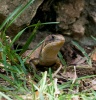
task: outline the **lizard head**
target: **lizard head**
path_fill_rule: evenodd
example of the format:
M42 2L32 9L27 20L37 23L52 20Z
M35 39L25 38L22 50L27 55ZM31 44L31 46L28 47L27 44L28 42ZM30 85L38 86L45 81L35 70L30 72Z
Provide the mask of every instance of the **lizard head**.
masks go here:
M50 35L46 37L44 42L44 46L51 44L49 43L58 44L56 43L62 44L63 43L64 45L65 40L63 36L61 35Z
M48 66L54 64L58 58L57 59L57 55L60 49L63 45L65 41L65 38L61 35L50 35L46 37L42 46L43 46L42 49L40 56L40 64L42 65L46 64Z

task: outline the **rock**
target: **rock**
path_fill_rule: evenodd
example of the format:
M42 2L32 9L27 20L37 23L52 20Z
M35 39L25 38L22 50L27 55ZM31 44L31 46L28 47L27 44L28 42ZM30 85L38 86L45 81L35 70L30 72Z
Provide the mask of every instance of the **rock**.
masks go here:
M76 21L76 19L80 17L80 15L84 8L84 4L85 4L84 0L69 0L65 1L67 0L63 1L63 0L59 2L58 2L56 6L55 5L55 9L57 14L58 15L56 20L59 22L60 22L59 27L65 30L69 28L68 26Z
M96 0L88 0L90 1L86 0L84 1L86 1L85 12L83 12L87 15L86 18L88 20L88 24L86 26L86 33L89 37L91 35L95 37L96 37Z
M33 48L33 46L40 42L37 40L42 40L43 36L42 38L43 34L45 38L47 35L45 36L45 32L49 31L49 33L56 34L54 33L59 33L64 35L67 36L71 37L73 40L73 37L78 38L76 39L83 37L81 36L86 36L90 37L90 35L94 35L92 36L96 37L96 0L51 0L35 0L33 4L27 8L25 12L18 18L8 30L7 33L10 34L11 37L13 37L13 35L17 34L19 30L20 30L28 24L33 21L34 22L30 24L33 24L37 22L38 22L39 19L41 23L42 22L54 22L56 21L61 23L59 24L46 25L43 27L42 25L38 30L42 33L38 34L39 39L38 37L37 39L37 35L35 41L33 41L32 46L29 48ZM29 0L10 0L4 0L0 1L0 25L4 20L18 5L22 4L26 4ZM20 40L22 43L20 44L24 44L26 42L26 38L27 38L30 36L29 31L32 29L30 29L25 32ZM38 12L37 10L38 8Z
M88 11L88 13L90 17L91 17L95 24L96 22L96 0L90 0L88 7L87 5L88 9L87 7Z
M10 28L9 27L8 33L10 33L12 35L16 33L17 35L17 33L23 26L24 25L30 24L30 23L32 19L35 15L38 8L43 1L44 0L34 0L33 4L30 5L20 16L21 17L18 17ZM28 3L29 0L0 0L0 24L3 22L5 18L7 18L10 13L11 15L11 11L12 13L18 6L22 4L25 5L27 3Z
M93 20L95 24L96 22L96 11L92 11L91 13L90 11L90 16Z
M80 18L72 25L71 29L73 33L74 38L79 38L83 37L85 32L85 28L84 25L87 24L87 20L84 18Z

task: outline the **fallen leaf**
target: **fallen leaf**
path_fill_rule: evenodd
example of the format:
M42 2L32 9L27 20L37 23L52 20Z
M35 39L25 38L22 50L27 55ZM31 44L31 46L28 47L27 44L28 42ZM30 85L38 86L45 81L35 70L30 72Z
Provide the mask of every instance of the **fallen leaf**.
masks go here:
M96 90L96 79L92 80L91 83L92 87L90 87L94 90Z
M73 100L80 100L79 97L80 96L76 96L71 99Z
M92 60L96 61L96 47L91 56L91 58Z

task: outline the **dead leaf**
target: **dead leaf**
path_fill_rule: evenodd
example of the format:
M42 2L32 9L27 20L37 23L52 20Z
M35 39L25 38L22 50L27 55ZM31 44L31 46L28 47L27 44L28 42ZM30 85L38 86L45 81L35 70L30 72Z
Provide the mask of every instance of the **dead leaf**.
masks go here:
M76 96L71 99L73 100L80 100L79 97L80 96Z
M63 73L63 76L68 79L71 80L69 79L73 80L72 84L73 83L76 81L77 77L76 69L75 66L72 70L68 70L68 71Z
M96 47L91 56L91 58L92 60L96 61Z
M94 90L96 90L96 79L92 80L91 83L92 87L90 87Z

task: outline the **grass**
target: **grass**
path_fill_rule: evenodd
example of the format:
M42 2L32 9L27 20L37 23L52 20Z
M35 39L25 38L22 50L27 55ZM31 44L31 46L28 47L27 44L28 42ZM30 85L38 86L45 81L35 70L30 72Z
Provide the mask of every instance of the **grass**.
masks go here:
M28 58L22 59L20 55L24 52L25 52L28 47L30 43L34 38L38 29L38 27L41 25L52 24L56 24L59 22L50 22L42 23L38 22L37 24L31 25L22 30L14 37L10 43L7 41L11 40L7 37L6 36L6 31L15 20L15 19L19 17L22 12L25 11L26 8L34 2L34 0L29 0L29 1L26 5L22 5L17 8L10 14L2 24L0 27L0 31L1 31L0 37L1 41L0 42L0 69L2 69L7 73L0 73L0 77L2 80L0 80L0 82L2 82L4 80L7 82L2 84L0 83L0 98L4 97L5 98L8 100L15 100L13 99L22 100L26 100L28 99L23 99L27 96L32 99L29 100L70 100L74 97L79 96L83 100L87 100L92 99L90 100L95 100L96 96L96 92L92 90L90 91L92 92L86 91L79 92L77 93L73 93L74 87L76 88L80 85L79 81L85 78L93 77L95 76L89 76L78 78L77 77L76 82L72 83L72 80L70 80L61 84L58 84L57 81L58 79L52 77L52 72L50 68L48 73L47 71L44 72L40 72L43 74L38 75L34 70L30 69L34 74L33 75L29 75L29 70L30 66L27 67L25 64L25 60ZM13 46L15 41L19 39L19 38L28 27L34 27L34 29L30 37L27 41L25 45L23 46L22 50L20 50L18 51L21 51L20 54L15 53L19 50L17 49L16 50L12 49L12 45ZM59 56L61 61L64 66L67 66L66 63L62 57L61 53L59 53ZM74 42L75 45L81 49L79 50L83 50L84 53L83 53L87 58L88 60L86 61L90 62L88 57L84 50ZM42 41L38 44L38 46L33 49L35 50L40 44L41 46Z
M87 59L87 63L91 66L89 67L92 67L92 63L91 59L86 52L76 41L72 41L73 45L75 45L82 53L86 58Z

